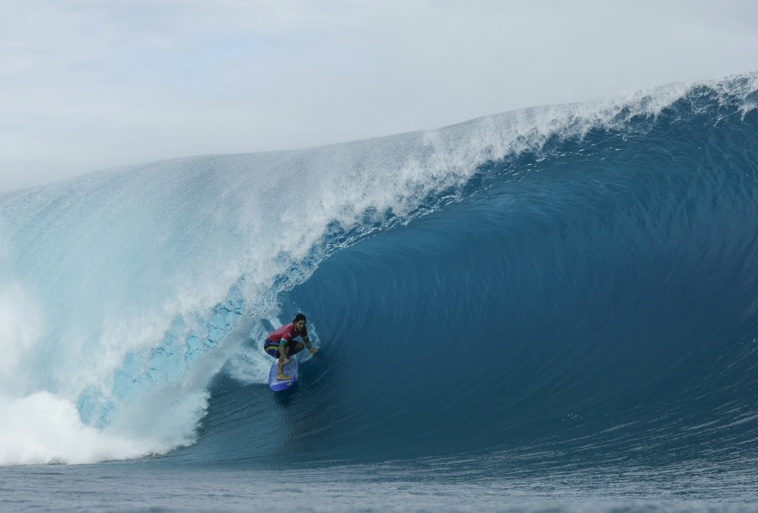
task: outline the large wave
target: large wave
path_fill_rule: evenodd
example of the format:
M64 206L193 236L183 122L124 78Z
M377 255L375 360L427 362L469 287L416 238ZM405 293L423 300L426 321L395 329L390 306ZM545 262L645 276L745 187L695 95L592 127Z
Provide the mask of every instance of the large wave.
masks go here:
M556 436L555 423L570 426L564 439L579 439L591 428L575 419L592 416L594 432L630 433L617 426L637 422L634 411L648 407L683 416L683 409L668 407L695 387L706 404L731 412L720 421L697 409L674 436L682 439L750 420L757 412L737 396L754 388L749 375L756 320L755 291L756 75L710 83L670 86L628 98L510 112L441 129L293 152L196 157L113 170L45 187L0 196L0 345L3 351L0 404L7 413L0 422L0 463L89 462L159 454L201 442L176 456L219 460L279 454L276 430L290 429L304 459L441 454L496 447L524 435ZM307 312L324 351L303 367L304 380L294 404L279 404L261 387L269 361L256 347L272 320L286 320L299 307ZM229 440L241 431L249 434L245 451ZM210 393L231 386L234 394Z

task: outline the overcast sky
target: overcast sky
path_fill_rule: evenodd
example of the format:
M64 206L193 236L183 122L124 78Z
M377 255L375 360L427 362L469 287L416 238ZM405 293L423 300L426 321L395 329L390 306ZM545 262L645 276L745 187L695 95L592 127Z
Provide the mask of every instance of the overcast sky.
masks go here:
M622 94L672 82L720 78L733 74L758 71L758 1L744 0L245 0L0 0L0 191L38 185L110 167L184 156L300 148L443 126L485 115L538 105L579 101Z

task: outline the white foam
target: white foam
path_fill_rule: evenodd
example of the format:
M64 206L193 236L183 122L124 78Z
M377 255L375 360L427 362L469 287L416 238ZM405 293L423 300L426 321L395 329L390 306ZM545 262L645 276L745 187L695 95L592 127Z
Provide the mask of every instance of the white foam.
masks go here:
M38 392L28 396L14 399L0 399L0 409L3 413L0 417L0 463L6 465L23 464L76 463L93 463L107 460L132 458L154 452L158 449L156 445L108 435L82 423L75 405L71 402L57 397L47 392ZM165 451L170 447L164 445Z
M10 284L0 289L0 355L0 385L4 391L14 391L18 392L24 390L24 381L19 378L24 375L25 360L30 352L40 341L40 327L43 323L39 309L31 296L24 288L17 284Z

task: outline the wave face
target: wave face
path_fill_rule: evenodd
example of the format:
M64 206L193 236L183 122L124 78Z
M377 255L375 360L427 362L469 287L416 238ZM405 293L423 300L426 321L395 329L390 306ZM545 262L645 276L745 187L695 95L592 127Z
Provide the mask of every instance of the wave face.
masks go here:
M0 407L9 412L0 423L0 463L89 462L164 454L166 463L368 462L407 458L437 458L441 461L531 461L537 464L747 462L756 459L758 371L758 76L748 75L713 83L669 87L621 100L526 110L483 118L444 129L295 152L199 157L114 170L59 184L0 196L0 344L5 355L0 365ZM270 360L259 347L271 323L288 322L296 311L304 311L322 353L302 360L300 385L290 393L273 395L264 384Z

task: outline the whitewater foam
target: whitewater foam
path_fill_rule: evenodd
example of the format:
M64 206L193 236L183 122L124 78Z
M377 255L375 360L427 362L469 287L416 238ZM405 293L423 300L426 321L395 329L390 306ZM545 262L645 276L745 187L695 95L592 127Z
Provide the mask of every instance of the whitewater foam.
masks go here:
M25 361L27 354L40 340L40 335L38 326L42 325L41 315L37 306L27 292L19 284L9 283L0 292L0 352L3 356L0 360L0 385L5 393L19 394L25 392L24 383L17 377L23 377L29 362Z
M10 399L0 399L0 408L3 412L0 422L0 460L4 465L23 464L78 463L91 463L115 459L125 459L142 455L159 450L162 445L165 451L171 447L164 442L156 440L144 440L138 441L112 436L82 423L75 405L69 401L59 398L48 392L37 392L22 398Z

